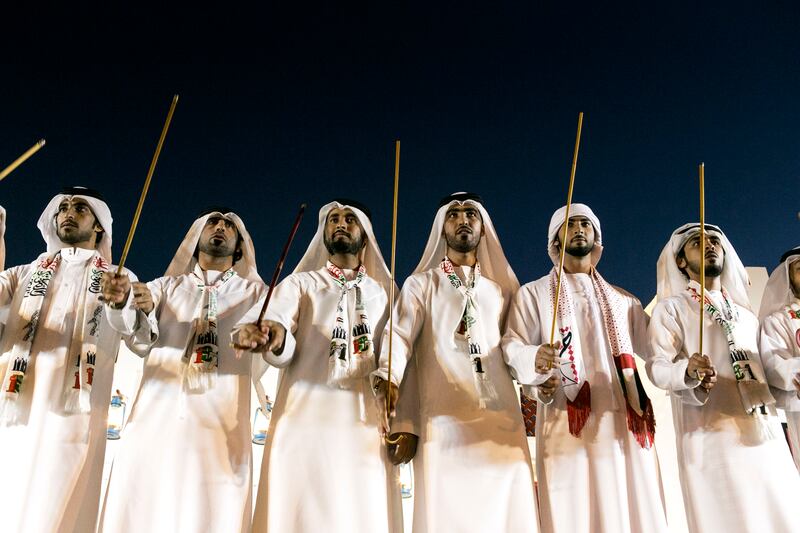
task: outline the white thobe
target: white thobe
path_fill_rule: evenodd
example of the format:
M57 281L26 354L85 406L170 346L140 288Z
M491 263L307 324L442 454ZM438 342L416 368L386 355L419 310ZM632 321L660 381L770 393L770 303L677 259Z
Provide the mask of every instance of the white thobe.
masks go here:
M784 410L787 421L787 431L796 466L800 469L800 401L792 381L795 376L800 372L800 331L785 309L765 317L761 324L760 337L760 348L766 376L778 406Z
M141 313L133 350L146 357L139 391L114 458L99 529L108 533L162 531L223 533L249 531L252 511L252 455L250 421L251 376L259 377L267 367L260 357L255 358L248 352L238 359L230 345L230 332L264 292L264 285L235 275L218 288L218 369L214 386L200 393L184 392L184 355L194 342L194 327L202 297L197 278L188 274L177 277L162 277L148 283L155 307L147 318ZM206 280L210 284L223 273L206 270ZM109 311L109 317L115 325L115 312Z
M253 524L253 532L288 533L295 532L358 533L402 532L402 520L399 485L385 452L378 430L378 417L367 378L354 380L348 389L327 385L329 352L340 289L326 268L315 271L292 274L277 286L266 317L283 324L287 331L287 343L281 356L267 355L267 361L281 369L269 432L265 446ZM371 327L376 351L388 313L386 291L377 283L367 276L361 283L362 298ZM346 300L350 317L355 317L355 289L351 289ZM252 321L260 309L260 303L244 321Z
M414 533L509 531L517 532L538 531L538 526L531 460L517 393L500 347L501 332L508 303L499 285L484 276L479 278L474 288L478 318L474 332L483 345L482 367L497 391L499 401L496 409L481 409L473 375L473 365L462 336L457 345L456 334L466 305L466 296L452 286L439 268L412 275L405 283L396 306L393 336L392 381L400 383L409 366L408 378L416 378L415 382L401 384L397 420L392 426L393 431L406 431L419 435L417 452L414 458L414 516L413 529ZM382 351L378 376L388 377L388 344ZM403 411L410 412L409 404L417 409L404 420Z
M115 358L120 344L120 335L109 326L104 316L98 335L97 354L93 376L90 413L65 414L63 392L67 360L67 351L72 339L76 315L85 296L83 289L93 250L66 248L61 250L62 260L51 281L41 309L41 317L31 349L31 360L19 400L28 418L23 425L0 426L0 454L2 458L4 482L0 484L0 529L5 533L93 532L97 519L106 441L106 423ZM42 257L32 264L14 267L0 273L0 300L4 313L3 345L7 346L18 326L20 302L30 278ZM0 376L5 374L8 357L0 358Z
M659 302L653 312L648 330L652 354L647 366L649 376L655 385L671 392L680 474L688 525L692 532L763 533L800 532L800 523L795 515L795 501L800 492L800 476L793 465L778 417L770 414L765 424L744 412L730 361L727 339L721 327L708 316L704 322L703 352L711 358L717 375L716 385L707 395L696 379L688 380L686 374L689 355L697 352L699 345L699 304L686 292ZM733 303L739 315L736 330L737 347L747 352L750 359L761 363L757 345L758 319L749 311ZM707 295L720 309L724 308L720 291L706 291Z
M566 396L559 386L548 405L537 398L536 441L536 463L542 531L583 531L616 533L631 532L665 532L667 527L655 448L642 448L627 427L627 407L598 300L589 274L565 274L568 279L587 382L591 389L591 414L578 438L569 432ZM549 342L553 314L549 275L521 287L512 303L503 342L504 353L516 379L523 385L541 385L552 375L535 372L535 356L540 346ZM625 295L628 323L633 349L641 357L647 350L647 319L637 299L621 291Z

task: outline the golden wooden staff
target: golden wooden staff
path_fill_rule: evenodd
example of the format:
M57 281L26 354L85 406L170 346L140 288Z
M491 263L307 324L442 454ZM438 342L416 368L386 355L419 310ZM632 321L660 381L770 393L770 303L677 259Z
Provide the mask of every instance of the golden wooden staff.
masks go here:
M700 237L700 296L699 343L699 356L703 356L704 313L705 295L705 224L704 201L704 163L700 163L699 168L700 208ZM702 382L706 374L697 371L696 374L698 379Z
M576 139L575 143L569 183L564 224L560 239L560 246L559 263L557 273L557 282L552 322L550 336L550 346L554 346L554 341L557 318L558 307L566 245L566 237L568 228L570 208L571 206L575 175L581 135L583 116L583 112L579 113ZM548 363L548 369L552 369L554 364Z
M0 181L7 176L34 154L46 144L45 139L41 139L14 161L3 170L0 174Z
M168 130L171 122L174 111L179 99L179 95L175 94L173 98L152 160L148 172L145 182L133 219L128 235L118 266L116 274L120 275L130 249L134 234L136 230L143 206L158 159Z
M389 424L391 390L393 335L393 317L395 286L395 268L396 246L397 213L398 209L399 175L400 151L400 140L396 140L395 147L395 165L393 199L392 235L391 246L390 272L389 307L389 316L388 320L389 326L388 371L388 378L386 398L387 428ZM400 442L401 437L392 440L389 436L391 433L390 430L384 438L386 444L396 444Z

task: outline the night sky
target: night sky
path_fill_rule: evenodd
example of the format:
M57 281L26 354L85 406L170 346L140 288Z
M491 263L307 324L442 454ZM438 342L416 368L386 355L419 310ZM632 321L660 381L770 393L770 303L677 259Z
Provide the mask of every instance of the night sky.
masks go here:
M8 209L7 266L29 262L45 249L35 223L49 199L64 185L83 184L103 190L114 216L114 255L119 256L173 92L181 95L127 265L144 280L161 276L196 213L209 204L227 204L241 215L254 239L262 278L269 279L300 202L310 204L283 274L292 270L314 233L318 208L335 196L351 196L371 205L378 241L388 260L390 250L391 200L395 138L402 140L397 278L401 282L419 261L440 196L465 189L483 195L510 262L523 284L544 275L551 265L545 251L547 227L552 212L565 202L578 112L586 112L573 199L589 204L601 219L605 248L599 270L609 280L648 302L655 292L655 262L672 229L698 217L698 163L706 162L706 221L721 225L747 265L773 268L782 251L800 243L796 189L800 168L797 126L800 115L800 9L796 2L726 3L720 7L581 4L569 2L481 3L477 8L461 2L378 2L335 7L289 2L253 10L240 4L219 4L213 9L77 12L14 13L14 37L4 36L0 82L0 166L4 167L42 136L48 145L0 184L0 203Z

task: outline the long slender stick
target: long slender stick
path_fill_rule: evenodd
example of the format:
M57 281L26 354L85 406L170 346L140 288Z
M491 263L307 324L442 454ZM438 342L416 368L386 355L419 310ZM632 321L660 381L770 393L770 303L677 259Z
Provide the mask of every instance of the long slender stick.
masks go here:
M179 99L179 95L175 94L171 103L166 120L164 125L153 157L148 172L145 182L133 219L121 257L118 264L117 272L118 276L122 270L128 255L141 213L142 209L159 156L168 130L171 122L174 111Z
M705 294L705 223L704 200L704 163L699 164L700 207L700 307L699 311L700 316L699 323L699 349L698 353L702 358L703 352L704 316ZM702 382L701 374L698 372L698 376Z
M572 199L573 189L582 128L583 112L579 113L577 132L572 163L571 169L563 231L560 240L560 253L559 264L557 274L557 282L552 322L550 336L550 345L553 346L557 319L558 306L562 276L566 245L566 237L569 221L569 215Z
M399 175L400 151L400 140L396 140L395 147L395 168L393 198L392 236L391 247L391 256L390 273L391 281L390 286L389 309L389 320L388 375L388 381L386 395L386 411L388 419L390 410L392 363L393 318L395 285L395 268L396 246L397 215L398 209ZM389 444L396 444L400 439L390 439L388 433L384 440Z
M45 139L41 139L14 161L3 170L0 174L0 180L4 179L7 176L46 144Z
M267 295L261 309L256 325L260 327L269 304L272 294L284 265L286 259L292 242L298 229L307 205L304 202L300 207L291 231L283 249L278 263L274 272L269 286Z

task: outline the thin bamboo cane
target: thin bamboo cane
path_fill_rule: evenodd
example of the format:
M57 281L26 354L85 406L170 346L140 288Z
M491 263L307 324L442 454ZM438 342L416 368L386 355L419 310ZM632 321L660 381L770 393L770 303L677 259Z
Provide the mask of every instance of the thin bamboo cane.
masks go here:
M46 144L45 139L41 139L14 161L3 170L0 174L0 181L2 180L12 172L34 154Z
M159 156L173 116L174 111L179 99L179 95L175 94L171 104L153 157L148 172L133 219L123 251L118 264L117 275L121 273L127 258L138 223L141 215L142 209Z
M559 263L557 273L557 281L553 313L550 336L550 346L554 344L559 299L566 245L566 237L568 228L570 208L571 207L575 176L581 136L583 117L583 112L579 113L576 138L571 169L563 230L560 239L560 250Z
M400 150L400 140L396 140L395 147L395 165L393 199L392 235L391 246L390 275L391 276L389 305L388 368L388 378L386 396L387 427L389 424L388 420L391 404L391 390L393 335L394 296L395 290L395 269L396 247L397 214L398 210L399 176ZM400 438L394 439L389 438L390 432L383 438L387 444L396 444L401 440Z

